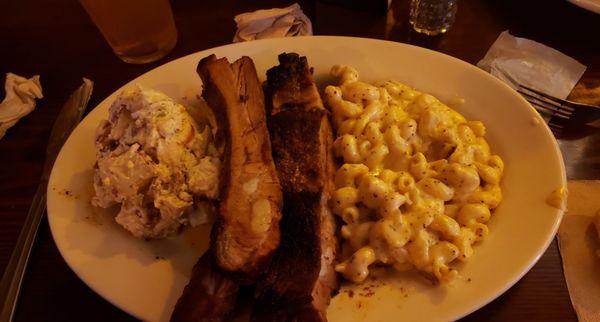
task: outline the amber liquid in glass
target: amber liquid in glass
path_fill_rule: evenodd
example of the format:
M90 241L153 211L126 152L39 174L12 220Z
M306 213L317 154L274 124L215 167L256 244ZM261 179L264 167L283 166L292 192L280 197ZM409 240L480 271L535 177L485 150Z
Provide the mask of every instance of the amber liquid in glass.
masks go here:
M154 61L163 57L173 49L177 40L177 33L169 0L79 0L83 6L112 48L116 55L126 62L133 63L145 63Z

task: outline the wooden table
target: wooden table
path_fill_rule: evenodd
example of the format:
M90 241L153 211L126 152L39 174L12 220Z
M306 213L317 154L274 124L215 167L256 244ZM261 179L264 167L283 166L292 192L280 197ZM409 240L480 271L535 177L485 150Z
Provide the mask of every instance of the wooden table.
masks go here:
M90 106L94 106L112 92L135 77L170 60L201 50L230 43L235 30L232 18L237 13L263 8L288 5L288 1L173 0L173 8L180 39L174 51L161 61L145 65L129 65L118 60L77 2L73 0L22 0L2 2L0 13L0 75L9 71L28 76L40 73L45 97L38 104L38 108L9 131L0 142L0 269L6 265L40 177L48 135L59 109L84 76L95 81L94 94ZM528 1L506 0L502 1L460 0L456 23L444 37L424 38L410 32L407 20L408 0L395 0L389 14L352 9L314 1L299 1L313 23L315 35L342 35L377 38L410 43L434 49L472 63L480 60L501 31L509 29L515 35L537 40L570 55L588 67L581 83L590 86L600 86L600 16L576 7L564 0ZM62 259L53 241L47 223L43 220L24 283L16 317L17 321L125 321L133 319L94 293L74 275ZM568 296L556 243L552 243L535 267L517 284L493 302L469 316L464 320L515 321L535 320L550 321L575 321L576 317ZM600 134L588 129L560 140L570 179L600 179Z

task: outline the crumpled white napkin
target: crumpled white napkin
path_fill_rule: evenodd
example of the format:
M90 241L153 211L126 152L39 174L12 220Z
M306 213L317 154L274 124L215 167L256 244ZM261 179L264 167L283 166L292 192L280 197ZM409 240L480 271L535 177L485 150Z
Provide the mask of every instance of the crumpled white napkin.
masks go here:
M554 49L532 40L512 36L508 31L503 31L477 66L489 72L513 87L512 82L502 74L502 70L516 81L526 86L537 89L553 96L564 99L567 97L586 69L584 65Z
M39 79L39 75L36 75L28 79L11 73L6 73L5 90L6 94L5 98L0 105L0 139L3 137L7 130L18 122L18 120L30 113L35 107L35 99L43 98L41 85Z
M264 9L240 14L236 15L234 19L237 25L237 30L233 40L235 42L249 41L257 39L295 36L312 35L312 25L310 20L303 12L298 4L294 4L285 8Z

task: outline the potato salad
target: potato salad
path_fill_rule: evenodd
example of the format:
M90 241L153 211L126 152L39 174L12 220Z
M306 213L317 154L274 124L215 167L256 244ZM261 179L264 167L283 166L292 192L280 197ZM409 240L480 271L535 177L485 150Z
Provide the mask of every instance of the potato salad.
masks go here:
M119 206L119 211L114 220L136 237L146 239L161 238L175 234L191 222L205 223L211 208L210 200L218 198L220 163L219 154L213 143L211 128L207 122L193 119L183 105L177 103L161 92L137 86L135 88L124 90L116 99L109 109L109 117L98 126L95 142L97 160L94 171L94 183L95 195L92 200L93 205L104 208Z

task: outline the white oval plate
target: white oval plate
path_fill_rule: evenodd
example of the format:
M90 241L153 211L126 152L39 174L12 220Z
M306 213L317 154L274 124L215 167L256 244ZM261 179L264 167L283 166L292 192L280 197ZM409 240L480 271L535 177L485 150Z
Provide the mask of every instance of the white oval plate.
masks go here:
M600 0L566 0L576 5L589 11L594 12L598 14L600 14Z
M210 54L228 57L231 62L243 55L252 57L263 80L266 70L277 63L277 54L284 52L297 52L308 57L309 62L314 68L317 81L323 83L332 64L345 64L357 67L363 80L395 79L437 96L444 102L458 96L465 99L465 103L456 109L470 119L481 120L487 125L487 137L494 152L502 156L507 166L503 182L504 200L491 219L489 238L477 246L471 259L459 268L463 278L448 286L433 286L421 278L409 275L380 277L377 281L359 286L347 286L333 299L328 311L329 321L365 321L420 320L443 321L458 319L483 306L507 290L529 270L544 252L553 239L563 212L546 205L545 200L552 190L566 184L564 166L556 141L538 113L514 91L498 80L470 64L440 53L404 44L378 40L340 37L302 37L255 41L230 45L207 50L178 59L157 68L128 83L124 88L137 83L163 91L177 100L190 105L198 104L197 96L201 91L201 83L195 71L198 60ZM107 117L108 107L123 88L111 95L90 112L67 140L54 166L48 190L48 218L55 241L64 259L77 275L96 292L115 305L140 319L152 321L168 321L174 304L187 282L194 263L207 246L209 227L201 227L172 239L148 242L134 239L114 223L107 211L94 210L89 203L93 191L91 183L94 160L94 132L98 123Z

